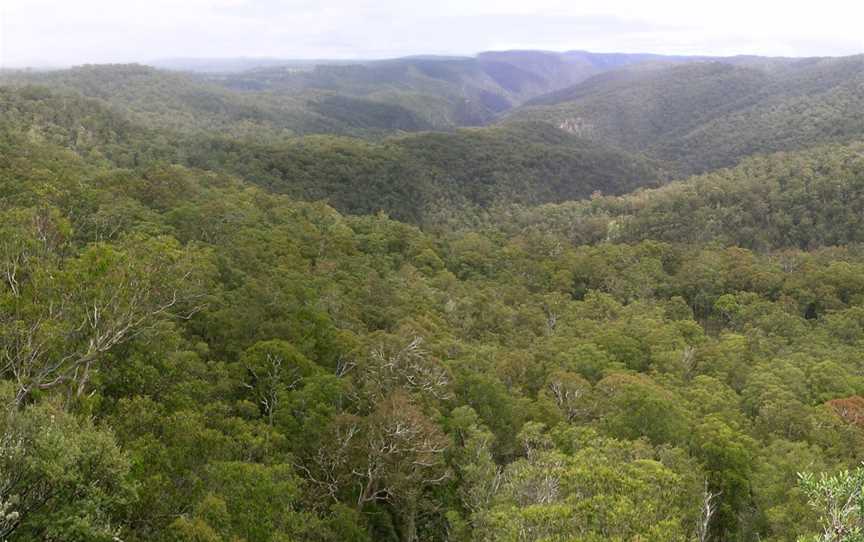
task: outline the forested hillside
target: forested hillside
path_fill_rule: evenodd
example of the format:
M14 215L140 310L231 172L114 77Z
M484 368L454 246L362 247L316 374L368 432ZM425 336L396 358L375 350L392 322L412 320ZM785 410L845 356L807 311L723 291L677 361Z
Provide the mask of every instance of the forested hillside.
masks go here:
M589 200L535 207L502 207L491 210L494 224L486 226L516 232L529 228L570 237L575 244L609 241L632 243L650 239L691 244L720 244L742 247L761 252L769 252L775 249L813 249L826 246L846 246L864 243L864 202L861 198L864 185L864 143L858 142L853 144L820 146L804 151L749 158L735 168L720 170L667 185L657 190L640 190L622 197L594 197Z
M843 541L864 526L860 501L864 447L864 143L852 108L859 58L801 61L762 59L626 67L637 59L606 55L592 69L616 69L537 102L499 125L439 131L383 126L352 103L329 115L287 106L289 93L257 72L199 76L132 66L90 67L51 73L13 74L0 89L0 490L0 539L9 541L244 542L672 542ZM585 55L483 54L474 63L503 63L551 80L562 58L579 66ZM405 107L342 78L332 97ZM597 116L590 131L542 115L568 110ZM301 118L344 124L312 135L297 128ZM411 60L444 74L464 60ZM370 67L329 66L299 77L344 72L361 74ZM273 88L230 90L244 76ZM711 170L697 176L672 179L690 168Z
M281 95L291 95L311 91L334 92L341 96L367 99L377 103L396 104L411 111L426 122L439 129L457 126L486 124L495 120L499 114L531 98L575 84L597 74L626 66L653 63L674 63L686 61L687 57L630 54L602 54L579 51L560 53L533 51L484 52L474 57L419 57L359 63L334 63L320 64L313 67L290 64L286 67L264 67L239 73L216 74L208 78L233 90L265 90Z
M741 59L737 62L699 62L661 69L642 67L600 75L576 86L534 99L524 108L513 113L511 118L547 121L586 137L647 154L659 160L678 164L681 173L701 172L731 165L752 154L799 149L823 143L848 141L861 138L864 133L864 56L835 59L811 59L795 61Z
M487 124L494 121L498 115L530 98L583 81L590 76L629 65L684 62L688 58L653 55L621 55L580 52L558 53L516 51L482 54L475 57L419 57L358 63L328 62L313 64L286 61L284 66L268 62L248 64L249 70L219 69L220 62L212 61L214 73L204 70L198 73L170 72L139 65L93 65L49 72L13 71L0 74L0 83L38 85L97 99L131 113L150 127L182 131L216 130L223 134L269 138L289 135L336 134L372 137L395 131L415 131Z
M139 122L137 116L115 111L98 100L64 95L44 87L0 88L0 109L9 124L29 133L31 140L51 142L70 149L92 162L136 169L152 164L174 163L243 176L248 181L276 192L307 200L325 200L343 212L363 214L381 211L414 223L428 223L454 209L483 208L496 203L551 203L586 197L597 191L618 195L643 186L654 186L666 175L660 164L605 145L591 142L542 123L519 123L506 126L391 137L376 141L324 135L293 138L230 137L211 131L196 132L156 130Z
M400 130L410 131L430 128L434 126L398 104L347 97L321 91L279 95L262 92L239 93L230 91L190 74L167 72L140 65L109 65L105 66L87 66L52 72L10 72L0 79L8 85L41 86L66 95L94 99L150 128L184 133L217 132L225 136L252 138L268 140L313 133L347 134L371 137Z

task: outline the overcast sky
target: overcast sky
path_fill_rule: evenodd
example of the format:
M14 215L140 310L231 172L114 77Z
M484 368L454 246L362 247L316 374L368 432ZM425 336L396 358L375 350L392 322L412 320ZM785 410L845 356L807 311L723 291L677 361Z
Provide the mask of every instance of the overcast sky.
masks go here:
M51 65L140 61L174 57L378 58L417 54L472 54L483 50L524 49L613 51L720 55L751 54L797 56L864 54L864 0L822 0L818 2L763 0L729 0L705 2L697 0L203 0L0 0L0 66Z

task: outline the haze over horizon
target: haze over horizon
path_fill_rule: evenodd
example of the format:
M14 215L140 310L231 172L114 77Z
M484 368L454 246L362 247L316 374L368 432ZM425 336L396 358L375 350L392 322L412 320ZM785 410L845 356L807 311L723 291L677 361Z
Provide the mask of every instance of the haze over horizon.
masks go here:
M147 62L163 58L225 58L358 59L389 58L421 54L470 55L489 50L525 49L724 56L747 54L770 56L840 56L864 53L864 40L858 27L864 16L864 5L842 0L827 0L818 6L790 5L773 0L759 3L731 0L721 5L702 6L680 0L644 3L633 0L589 0L576 5L560 0L538 0L529 4L512 0L443 1L420 5L392 0L333 1L322 5L308 0L188 0L180 4L171 0L129 3L106 0L83 0L73 3L50 0L4 0L0 6L0 67L63 66L86 63Z

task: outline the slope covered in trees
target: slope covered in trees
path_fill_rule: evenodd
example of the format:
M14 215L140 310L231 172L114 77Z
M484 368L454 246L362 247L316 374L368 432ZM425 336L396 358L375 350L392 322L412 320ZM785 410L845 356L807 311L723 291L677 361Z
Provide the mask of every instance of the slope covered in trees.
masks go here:
M59 94L42 87L0 88L0 111L8 124L29 132L31 138L64 146L93 162L136 169L155 163L175 163L239 175L270 190L306 200L326 200L341 211L353 213L387 212L395 217L417 223L429 222L453 209L484 208L497 203L547 203L586 197L595 192L621 194L639 187L657 185L665 174L659 164L601 144L593 143L544 124L534 123L387 138L377 141L331 136L278 139L238 138L208 133L169 132L142 125L135 115L125 115L104 106L100 101Z
M805 250L825 246L847 246L864 242L862 223L864 215L864 143L832 145L791 153L780 153L748 159L738 166L671 183L659 189L639 191L622 197L596 197L589 200L548 206L494 209L491 214L499 227L511 232L528 228L569 236L574 243L592 243L607 240L630 243L650 239L680 243L733 245L759 251L788 248Z
M397 104L338 95L326 92L308 92L291 95L260 92L240 93L231 91L189 74L167 72L140 65L99 65L47 72L10 72L0 77L0 82L9 85L33 85L47 87L54 91L97 100L151 128L184 133L217 132L226 136L268 139L313 133L329 133L374 136L402 130L408 131L432 128L433 124L425 121L411 111Z
M663 69L636 68L597 76L581 84L534 100L513 114L514 119L546 120L583 136L645 153L659 160L678 164L681 172L700 172L730 165L751 154L804 148L822 143L847 141L862 137L864 126L862 116L864 56L837 59L777 60L762 63L755 59L687 64Z
M522 122L442 133L382 134L371 140L340 136L256 137L183 122L172 128L116 101L114 91L93 99L39 85L0 89L0 536L8 540L321 542L792 541L818 534L840 512L851 529L860 525L860 471L842 472L864 461L864 228L864 143L833 144L746 159L736 167L664 184L666 165L538 123ZM821 86L833 93L832 63L813 61L811 71L772 62L767 77L742 59L743 68L700 64L682 67L709 77L693 107L710 116L732 107L713 87L731 72L742 87L795 72L801 97ZM689 131L688 116L671 105L644 118L672 119ZM209 124L202 102L190 100L190 119ZM841 472L830 479L801 473Z
M667 57L656 55L601 54L579 51L560 53L533 51L484 52L474 57L412 57L401 59L352 63L324 63L313 66L264 67L239 73L217 74L209 79L234 90L266 90L281 95L294 95L312 91L324 91L391 104L400 104L437 129L484 124L494 121L500 113L533 97L578 83L594 75L625 66L657 62L673 63L687 61L688 57Z
M651 55L608 55L583 52L557 53L515 51L483 54L473 57L423 57L355 63L336 62L302 63L287 61L285 66L264 65L248 69L198 73L170 72L139 65L97 65L45 72L10 71L0 74L0 83L37 85L104 101L120 111L128 112L150 127L182 132L211 131L238 136L265 138L310 134L335 134L375 137L392 132L450 128L490 123L502 112L529 98L568 86L610 69L649 62L682 62L688 58Z

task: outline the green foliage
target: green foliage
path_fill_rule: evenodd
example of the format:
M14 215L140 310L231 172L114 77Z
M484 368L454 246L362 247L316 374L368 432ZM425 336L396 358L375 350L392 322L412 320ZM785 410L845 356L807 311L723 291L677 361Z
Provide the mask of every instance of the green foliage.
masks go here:
M603 242L630 243L649 240L705 246L713 243L765 252L787 248L810 250L861 243L860 212L864 166L861 143L817 147L804 151L751 158L736 167L713 172L652 190L639 191L623 197L607 197L569 203L536 207L499 207L497 218L489 221L491 226L509 233L553 232L578 244ZM731 284L735 272L749 280L775 280L770 274L751 276L736 270L731 266L751 266L744 258L736 258L734 248L723 261L700 261L693 279L705 281L704 288L721 272L727 275L721 278ZM831 307L837 295L849 295L835 290L837 281L849 284L856 280L839 277L855 273L854 268L837 261L833 273L825 273L825 294L811 300L815 311Z
M680 173L697 173L732 165L750 155L805 148L820 144L860 139L863 129L861 79L862 56L790 61L753 60L698 62L672 66L648 65L603 74L575 86L536 99L511 114L514 120L539 120L552 123L582 136L644 153L674 166Z
M140 170L145 182L129 180L148 193L140 198L166 198L189 185L177 169L166 166L166 162L237 175L266 189L308 201L324 200L344 213L373 214L382 211L395 218L414 223L447 222L457 210L479 211L495 204L559 202L600 192L618 195L642 186L656 186L663 176L656 163L603 144L594 143L541 123L514 124L509 126L390 137L374 141L330 135L293 137L228 134L224 129L179 129L164 132L129 114L106 107L102 102L63 94L40 87L0 87L0 111L10 126L26 130L28 139L66 147L91 162ZM97 216L100 224L120 217ZM144 210L122 209L132 213Z
M687 540L685 520L692 514L693 495L688 495L681 478L670 468L653 458L651 448L637 444L632 446L612 440L581 436L584 440L574 454L538 450L509 465L502 474L501 486L488 509L475 512L475 540L666 540Z
M22 411L7 408L0 421L0 536L23 540L52 540L111 541L124 532L124 511L135 499L134 485L129 478L129 460L118 447L110 431L95 426L92 420L71 415L55 402L45 402ZM2 389L2 403L8 405L14 400L15 390L4 382Z
M809 540L818 541L857 542L864 538L861 513L864 508L864 497L862 497L862 486L864 486L864 469L859 467L853 471L844 470L832 476L823 474L817 478L811 473L800 473L800 486L807 496L809 503L820 513L823 533Z
M251 542L268 542L274 540L289 540L298 534L308 532L315 528L309 518L295 512L294 505L299 496L296 478L289 465L271 466L241 462L226 462L210 464L205 475L209 492L195 508L191 518L181 517L170 526L180 540L196 540L201 539L230 540L239 539Z
M477 58L412 58L384 61L312 65L260 67L250 71L207 73L168 72L141 65L89 65L49 72L7 71L0 74L0 82L9 85L43 85L110 104L113 108L130 113L135 120L153 128L179 132L214 131L258 139L322 133L376 137L390 132L450 128L491 122L501 112L528 98L570 85L618 66L654 60L651 55L609 55L581 52L562 53L487 53Z
M223 88L254 82L255 74L233 75L221 82L133 67L89 68L30 77L66 89L0 88L0 382L0 532L14 540L238 541L591 541L796 540L837 519L857 530L860 472L798 482L796 473L842 471L864 460L864 384L861 361L864 320L864 252L861 248L862 144L835 145L747 160L737 167L618 197L591 194L625 192L663 180L658 164L536 122L364 140L333 135L283 138L280 117L268 117L293 86L326 79L334 87L305 105L349 125L425 123L413 81L461 81L477 62L417 62L330 68L303 74L280 73L269 92ZM696 63L674 73L698 77L689 102L686 85L656 80L652 94L673 85L677 98L636 122L642 138L646 119L668 119L688 131L693 107L720 118L731 88L765 87L758 69ZM551 69L525 75L531 54L482 57L480 73L523 100L557 72ZM771 68L799 78L802 96L845 82L848 73L814 60L813 71L779 62ZM617 74L585 87L613 86L617 97L643 76ZM395 88L381 89L381 70L391 70ZM362 85L357 95L343 96L340 85Z

